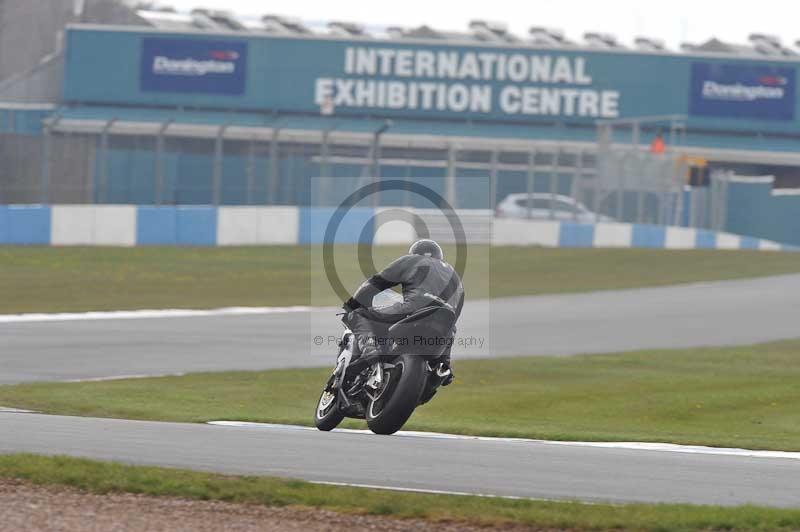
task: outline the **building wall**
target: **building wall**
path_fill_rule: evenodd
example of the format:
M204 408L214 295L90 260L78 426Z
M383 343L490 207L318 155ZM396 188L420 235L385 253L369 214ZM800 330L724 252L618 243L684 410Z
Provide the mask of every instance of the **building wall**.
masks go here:
M66 25L70 23L105 23L123 25L130 24L141 25L145 23L130 9L116 0L85 0L81 2L74 0L0 0L0 102L56 102L61 99L63 78L63 54Z
M520 123L535 121L592 124L595 119L668 114L690 115L690 128L797 132L800 115L795 87L797 60L707 57L681 54L486 46L418 41L413 42L196 33L143 32L83 27L69 30L64 99L72 102L273 111L317 114L326 95L332 98L337 116L385 116L403 118L510 121ZM703 88L706 82L730 87L743 84L781 93L780 97L747 101L707 99ZM361 52L372 58L384 53L398 59L383 63L359 62ZM435 92L428 103L422 95L421 84L429 84ZM489 54L495 62L476 65L477 58ZM432 67L419 67L423 56L436 64ZM452 70L438 65L457 64ZM187 81L186 68L194 72Z

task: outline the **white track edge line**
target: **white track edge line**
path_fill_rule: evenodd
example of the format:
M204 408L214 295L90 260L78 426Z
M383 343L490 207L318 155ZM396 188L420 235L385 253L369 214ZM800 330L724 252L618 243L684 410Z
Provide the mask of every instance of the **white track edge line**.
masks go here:
M521 438L509 438L463 435L429 432L407 431L398 431L395 436L435 439L468 440L492 442L539 444L544 445L582 447L634 450L708 455L800 460L800 452L757 450L662 443L638 442L592 442L541 440ZM219 426L255 429L292 430L317 431L314 427L290 425L231 421L211 421L206 424ZM367 435L372 435L371 431L356 429L336 429L332 432Z
M506 495L499 495L446 490L392 486L342 482L326 481L305 481L312 484L321 485L374 489L392 491L417 493L437 495L471 496L488 498L492 498L516 500L536 500L557 502L557 499L545 499Z
M285 307L232 307L202 310L184 309L164 309L113 311L99 311L68 313L35 313L0 315L0 323L52 322L65 321L149 319L170 318L257 315L295 313L305 313L317 310L329 310L328 307L294 306Z
M92 377L88 378L72 379L58 380L49 382L64 383L102 382L120 380L135 379L160 378L167 377L179 377L186 376L186 372L178 372L174 373L148 374L117 375L113 376Z

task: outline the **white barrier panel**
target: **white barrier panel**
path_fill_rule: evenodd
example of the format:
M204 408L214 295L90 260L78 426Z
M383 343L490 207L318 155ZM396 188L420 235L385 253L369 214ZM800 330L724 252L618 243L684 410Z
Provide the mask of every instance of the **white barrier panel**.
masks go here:
M742 245L742 237L729 233L717 233L717 249L739 249Z
M413 211L427 228L429 233L429 237L441 243L448 244L456 243L461 237L455 233L459 225L463 228L464 236L468 244L490 244L492 239L493 223L493 211L486 209L458 209L454 211L456 224L451 225L452 218L439 209L429 209L414 209Z
M222 246L247 245L282 244L296 244L298 240L298 222L299 212L296 207L264 207L239 206L235 207L218 207L217 232L217 245Z
M51 230L51 244L67 246L74 245L92 245L133 246L136 242L136 208L132 206L106 205L102 206L82 205L56 205L52 207Z
M717 233L716 238L716 249L740 249L741 243L741 236L729 233Z
M629 224L607 223L598 223L595 227L593 247L620 248L627 248L631 246L632 238L632 226Z
M51 244L58 246L81 245L94 245L94 240L95 215L93 206L77 205L54 205L51 210Z
M560 229L560 223L552 221L535 221L512 219L495 219L493 226L492 245L506 245L515 246L538 245L548 247L557 247L559 243Z
M664 247L667 249L692 249L696 248L696 239L697 235L696 230L692 228L676 227L667 227Z
M135 206L121 205L95 206L95 234L94 241L96 245L105 245L134 246L136 242L137 210Z
M217 233L217 245L223 246L236 245L255 245L259 244L259 217L261 208L257 207L220 207L218 210Z
M296 245L299 240L299 209L296 207L263 207L258 209L258 244L281 244Z
M781 250L781 245L775 242L767 240L759 240L759 249L767 251L776 251Z
M375 234L373 238L373 243L377 245L407 245L413 242L417 236L413 223L413 210L405 208L380 208L376 210L375 223Z

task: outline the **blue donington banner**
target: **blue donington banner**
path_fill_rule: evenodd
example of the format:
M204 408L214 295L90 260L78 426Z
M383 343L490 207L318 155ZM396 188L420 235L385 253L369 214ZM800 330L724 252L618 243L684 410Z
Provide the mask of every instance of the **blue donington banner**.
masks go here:
M753 65L697 62L691 65L690 102L690 114L698 116L737 118L748 118L760 120L780 120L789 121L794 119L795 105L795 69L791 67L776 67L761 65Z
M239 41L219 41L154 38L144 38L142 44L140 82L142 91L161 92L221 94L238 95L245 93L247 57L247 43Z

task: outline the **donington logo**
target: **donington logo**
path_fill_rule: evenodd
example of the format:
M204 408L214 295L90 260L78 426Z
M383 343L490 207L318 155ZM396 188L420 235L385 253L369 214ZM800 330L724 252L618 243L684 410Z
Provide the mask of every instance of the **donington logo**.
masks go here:
M694 62L691 66L689 109L691 115L736 119L779 120L789 121L794 119L796 74L795 67L788 65L778 66L754 62L724 63Z
M202 39L145 38L142 43L141 70L141 87L143 91L162 92L241 95L245 92L247 68L247 43L242 41L214 41Z
M713 81L706 81L703 83L702 94L703 98L708 100L733 101L780 100L784 98L785 94L784 88L780 86L762 84L754 85L748 85L740 83L730 84L726 84Z
M236 60L239 58L237 52L221 50L219 51L212 51L209 55L209 59L201 60L190 58L180 59L172 58L161 55L153 57L152 72L158 75L174 75L200 77L210 74L234 74L236 71Z

